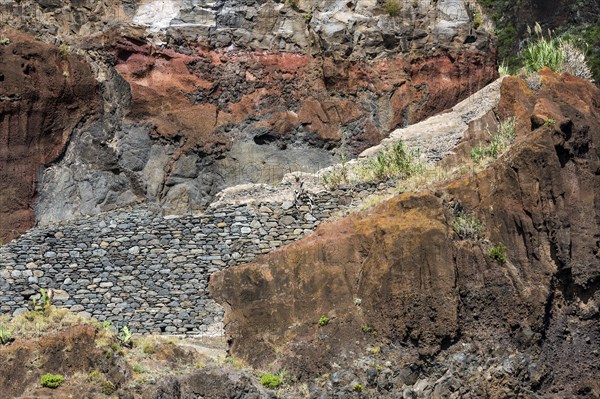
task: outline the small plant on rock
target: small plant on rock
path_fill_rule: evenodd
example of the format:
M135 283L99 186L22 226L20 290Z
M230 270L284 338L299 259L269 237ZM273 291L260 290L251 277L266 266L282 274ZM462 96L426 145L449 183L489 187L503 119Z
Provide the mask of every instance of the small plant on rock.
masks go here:
M64 377L61 375L48 373L41 376L40 382L43 387L54 389L58 387L64 382Z
M452 226L455 232L458 234L461 239L468 239L477 240L481 239L484 230L484 226L482 222L477 219L473 214L462 212L455 216L452 222Z
M506 248L504 244L503 243L499 243L499 244L491 248L488 252L488 256L492 259L501 264L505 264L507 260L507 257L505 252Z
M32 299L34 311L39 313L41 314L45 314L51 306L51 299L47 292L42 288L40 288L40 298L38 299L34 298Z
M331 171L332 172L327 173L322 176L323 181L323 185L329 190L336 190L343 184L348 184L348 169L346 159L343 155L341 165L335 165Z
M67 58L70 53L70 47L66 44L64 43L59 46L59 55L63 58Z
M127 347L131 347L132 343L132 334L128 327L124 325L121 332L118 336L119 341L121 342L123 346Z
M0 326L0 345L6 345L13 341L12 333L3 326Z
M10 44L10 39L7 37L4 37L0 38L0 45L1 45L5 46Z
M473 25L474 29L477 29L482 26L484 21L483 18L482 14L478 11L475 11L474 15L473 16Z
M267 388L272 389L276 389L282 385L283 383L282 379L278 376L273 374L267 373L262 376L260 380L261 385L265 386Z
M111 330L113 323L111 321L107 320L106 320L99 323L101 328L105 330Z
M146 371L141 365L137 364L133 367L134 372L139 373L145 373Z
M498 71L501 76L507 76L511 74L510 71L510 69L506 61L502 61L502 62L499 66Z
M555 124L555 120L550 118L551 119L548 119L544 122L544 126L553 126Z
M419 161L419 152L409 149L401 140L393 145L384 149L378 153L372 158L368 160L362 168L361 174L364 176L365 180L383 180L393 178L405 179L423 172L424 168L423 164Z
M325 316L321 316L319 320L319 326L327 326L325 325L329 324L330 318Z
M508 149L514 140L516 136L515 118L509 118L499 123L498 130L492 137L491 143L487 146L480 145L471 149L471 158L476 164L487 158L496 159Z
M389 16L394 17L399 15L401 10L400 3L396 0L386 0L384 7Z

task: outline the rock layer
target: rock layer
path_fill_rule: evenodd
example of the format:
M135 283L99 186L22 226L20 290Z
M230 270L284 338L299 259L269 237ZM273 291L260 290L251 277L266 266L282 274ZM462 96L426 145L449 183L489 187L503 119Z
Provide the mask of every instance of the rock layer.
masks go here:
M474 49L462 52L435 51L426 57L400 55L370 62L363 60L337 60L333 57L283 53L206 51L197 48L190 55L138 45L125 41L118 46L118 72L131 84L133 101L130 117L137 120L148 120L157 126L157 133L166 138L181 137L183 152L194 149L206 154L224 152L232 140L252 140L259 145L277 144L281 148L294 144L308 144L313 147L332 148L344 139L352 153L357 153L376 144L396 127L410 125L453 106L459 100L472 94L495 78L494 54Z
M0 241L10 240L33 225L35 218L32 207L36 194L36 175L42 167L58 160L63 153L73 130L83 119L98 111L97 86L90 67L77 56L60 53L58 47L46 44L22 33L8 32L3 36L11 42L0 47Z

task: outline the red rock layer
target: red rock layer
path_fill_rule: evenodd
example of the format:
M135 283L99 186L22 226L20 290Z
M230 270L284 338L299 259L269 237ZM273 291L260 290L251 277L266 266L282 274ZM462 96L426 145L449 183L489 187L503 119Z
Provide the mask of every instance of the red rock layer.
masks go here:
M188 55L122 40L117 47L118 70L131 85L133 98L131 118L153 121L162 137L183 137L186 149L197 148L209 153L229 142L222 132L226 126L243 122L245 131L266 134L280 140L294 140L298 134L313 145L328 147L340 141L343 128L351 132L349 142L353 151L357 152L376 144L393 129L404 124L411 124L448 108L497 77L494 54L475 51L469 51L458 54L438 51L427 56L401 56L373 61L339 61L332 58L302 54L254 52L220 52L195 49Z
M12 239L32 226L34 222L34 213L31 205L35 195L36 174L41 166L55 161L63 152L73 130L82 119L98 110L98 99L95 80L90 67L74 55L60 52L58 47L46 44L22 33L9 32L1 34L10 40L9 44L0 46L0 242Z

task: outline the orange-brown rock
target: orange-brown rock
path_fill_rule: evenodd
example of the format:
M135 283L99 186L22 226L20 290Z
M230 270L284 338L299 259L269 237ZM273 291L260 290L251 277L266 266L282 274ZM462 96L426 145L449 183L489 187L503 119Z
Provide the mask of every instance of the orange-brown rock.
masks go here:
M135 120L147 120L155 124L160 135L167 138L182 137L185 149L199 148L206 153L226 149L228 126L243 124L243 133L249 136L269 134L283 141L294 141L299 137L313 145L330 147L339 142L345 132L352 150L358 152L377 143L396 127L416 122L452 106L459 100L473 93L496 77L495 54L472 51L456 54L439 51L427 56L401 56L373 61L336 61L332 57L272 52L207 50L193 47L183 54L124 39L117 44L117 69L131 85L133 101L130 117ZM279 118L283 113L288 113L283 121Z
M120 365L116 364L113 359L96 346L97 329L88 325L80 325L60 331L54 331L37 340L31 339L16 339L9 347L0 347L0 366L3 371L0 375L0 388L5 398L29 397L63 398L67 395L75 395L79 397L98 397L94 393L95 387L91 384L86 384L84 377L77 382L73 381L77 372L84 376L95 370L103 370L117 385L125 380L124 370L119 370ZM40 387L40 376L46 373L58 374L66 378L69 394L63 390L54 394L52 389Z
M401 359L417 354L425 360L457 343L479 346L484 360L494 351L525 351L540 372L538 377L505 377L526 382L526 389L565 397L596 389L595 378L600 372L597 359L600 336L597 326L600 302L600 200L600 90L591 83L543 70L541 88L535 92L519 79L505 78L499 112L504 117L517 115L518 138L509 152L483 170L419 192L403 194L375 208L323 226L303 240L250 264L222 271L211 277L211 290L226 308L226 331L231 339L231 352L261 367L275 361L302 376L316 376L329 371L334 363L350 366L374 339L365 334L366 326L380 334L375 340L389 351L397 351ZM485 224L484 240L462 240L451 226L459 212L471 212ZM498 242L506 245L507 262L503 264L490 258L487 251ZM504 397L501 388L475 377L489 397ZM330 317L329 325L319 326L320 316ZM548 116L556 122L543 124Z
M99 104L95 80L89 67L77 55L60 53L58 47L43 43L26 34L6 31L3 35L11 41L8 45L0 45L0 242L9 240L31 227L34 222L34 214L31 206L36 194L36 174L41 166L49 164L61 156L72 131L84 118L97 110Z

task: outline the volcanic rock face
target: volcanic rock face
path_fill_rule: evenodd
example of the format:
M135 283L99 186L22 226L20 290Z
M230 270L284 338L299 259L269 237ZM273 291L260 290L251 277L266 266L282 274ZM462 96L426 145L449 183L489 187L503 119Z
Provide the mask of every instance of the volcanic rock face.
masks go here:
M357 153L379 142L391 129L413 123L450 107L459 99L471 94L495 76L492 56L476 50L460 53L435 52L426 57L409 57L401 55L371 62L346 60L338 61L331 57L284 53L203 51L197 49L189 55L124 42L119 46L117 71L131 84L133 98L131 118L152 121L161 136L171 139L182 135L182 152L194 149L206 154L223 152L232 140L253 140L257 145L279 144L280 149L290 144L308 144L312 147L329 148L337 144L344 137L351 151Z
M499 113L501 117L517 116L518 138L510 152L481 172L416 193L406 193L367 212L320 227L313 235L256 263L221 271L211 279L211 289L226 307L226 330L231 338L233 353L260 367L278 359L280 365L311 379L331 369L335 363L363 378L352 362L364 362L364 348L376 342L384 353L399 366L410 362L430 381L411 388L417 397L431 397L432 392L470 392L473 397L500 397L516 390L571 396L583 392L597 392L599 332L595 326L600 315L600 264L598 256L600 181L598 177L600 129L600 91L590 83L543 70L541 88L535 93L519 78L504 79ZM472 212L486 225L485 241L462 240L452 231L452 222L459 212ZM466 369L450 366L458 350L477 346ZM504 242L509 262L502 265L487 256L489 247ZM485 370L501 359L522 359L507 371ZM394 397L393 382L378 387L379 395ZM319 327L318 322L323 314L330 318L329 324ZM415 385L417 378L402 380L401 385ZM529 371L516 372L513 367L529 367ZM452 388L448 388L448 378L453 378ZM375 339L369 331L378 331Z
M82 49L97 78L102 99L97 118L80 125L72 134L61 161L39 172L39 183L31 188L40 192L35 207L36 220L43 223L97 213L147 200L170 214L205 208L216 193L226 187L247 182L278 182L286 171L315 171L332 163L336 152L355 154L381 141L391 129L413 123L448 108L497 77L496 58L488 31L474 29L471 17L473 4L462 1L397 3L398 7L387 11L382 4L369 1L348 2L302 1L292 3L252 2L242 5L233 2L163 1L38 2L24 1L14 6L11 23L53 42L58 34L73 50Z
M11 40L9 44L0 47L0 241L10 240L33 225L35 218L31 206L36 194L36 174L42 166L56 161L62 154L72 132L81 121L98 110L97 88L91 69L80 58L73 55L59 53L58 47L45 44L26 34L11 32L4 36Z

